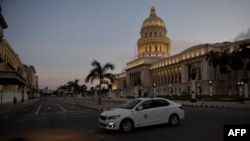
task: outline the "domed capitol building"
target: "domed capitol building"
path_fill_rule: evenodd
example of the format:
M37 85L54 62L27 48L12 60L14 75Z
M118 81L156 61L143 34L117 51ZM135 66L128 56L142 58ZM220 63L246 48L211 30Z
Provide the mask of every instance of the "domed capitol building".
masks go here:
M250 39L232 42L227 42L211 44L209 43L193 46L185 50L178 54L171 55L171 41L167 35L167 29L163 20L157 16L155 7L151 7L149 17L143 21L140 32L140 37L137 42L137 58L127 63L126 69L125 71L115 75L115 81L113 84L113 88L118 93L120 93L124 96L141 96L146 93L150 96L169 95L188 95L192 94L203 95L244 95L248 98L248 92L249 86L248 82L249 71L240 71L228 70L227 74L222 74L218 68L214 69L212 65L210 66L206 55L211 51L218 52L223 52L225 51L230 53L236 50L240 44L247 42L250 43Z

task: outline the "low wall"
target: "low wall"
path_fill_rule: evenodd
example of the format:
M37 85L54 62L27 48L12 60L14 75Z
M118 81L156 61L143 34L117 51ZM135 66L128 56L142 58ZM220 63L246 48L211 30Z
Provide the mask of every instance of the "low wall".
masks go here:
M22 93L17 93L2 91L4 92L0 93L0 101L1 103L1 99L2 97L2 101L3 103L12 102L14 97L18 98L17 99L17 101L21 101L22 99ZM28 100L28 94L24 94L24 100Z

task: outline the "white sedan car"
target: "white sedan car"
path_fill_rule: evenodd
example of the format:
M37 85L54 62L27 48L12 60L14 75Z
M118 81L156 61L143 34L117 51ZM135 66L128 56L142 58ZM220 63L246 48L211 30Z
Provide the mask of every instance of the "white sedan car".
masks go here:
M179 121L179 120L184 119L185 113L183 108L181 104L176 103L167 99L161 98L136 98L138 99L133 99L128 101L118 108L116 108L102 112L99 117L99 126L106 129L111 130L121 130L125 132L130 132L133 128L154 125L159 124L168 123L173 126L177 125Z

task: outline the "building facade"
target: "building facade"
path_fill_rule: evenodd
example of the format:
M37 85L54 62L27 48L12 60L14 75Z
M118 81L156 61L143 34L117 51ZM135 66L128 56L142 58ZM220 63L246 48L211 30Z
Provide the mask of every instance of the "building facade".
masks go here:
M118 92L124 93L127 96L132 96L134 95L139 96L146 92L150 95L185 95L190 94L193 92L198 95L241 95L245 93L248 94L249 85L246 80L243 85L243 78L249 78L249 72L243 77L243 71L238 72L230 71L225 75L220 73L218 69L216 70L213 67L209 65L206 59L207 55L211 50L223 52L225 50L229 52L235 51L239 44L246 42L250 42L250 39L240 41L219 43L211 44L209 43L193 46L175 55L171 55L171 51L170 40L167 36L167 30L164 21L156 15L156 8L151 7L149 17L145 19L142 25L140 33L140 38L137 43L137 59L131 61L127 63L126 71L116 75L116 80L112 87ZM215 70L217 75L214 78ZM192 78L190 74L194 74Z
M16 97L18 101L22 101L26 99L28 99L32 97L35 97L35 94L31 95L30 96L28 92L34 92L36 89L36 93L38 90L38 82L35 69L32 65L28 67L22 63L18 55L13 49L10 45L7 40L3 39L4 35L4 29L8 27L6 22L1 12L1 6L0 8L0 101L1 105L3 103L12 101L14 97Z
M33 99L39 97L38 92L39 87L38 86L38 76L36 76L36 71L34 66L30 66L24 65L25 68L27 73L26 78L26 84L28 97L29 99Z

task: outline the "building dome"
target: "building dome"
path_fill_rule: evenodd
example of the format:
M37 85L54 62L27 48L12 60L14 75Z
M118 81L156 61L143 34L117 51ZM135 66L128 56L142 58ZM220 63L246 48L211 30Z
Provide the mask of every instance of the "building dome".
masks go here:
M142 29L145 28L155 26L157 26L165 28L165 25L163 20L156 15L156 10L154 6L152 6L150 10L151 11L150 16L146 19L144 21L142 25Z
M156 11L155 7L151 7L150 12L150 16L145 19L142 25L142 27L140 33L141 36L137 43L137 55L139 58L143 57L160 58L169 57L170 55L170 40L167 36L167 30L165 26L164 21L156 15Z

